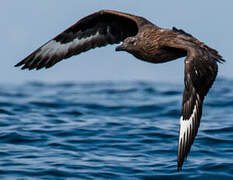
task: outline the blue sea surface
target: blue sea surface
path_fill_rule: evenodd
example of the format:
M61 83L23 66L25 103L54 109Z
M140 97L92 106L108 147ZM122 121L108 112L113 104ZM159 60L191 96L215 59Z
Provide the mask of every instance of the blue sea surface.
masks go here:
M37 82L14 85L1 84L0 89L0 179L66 179L95 180L109 179L130 180L179 179L233 179L233 80L219 79L215 83L205 100L202 118L198 134L181 172L177 172L177 144L183 88L183 84L146 82L142 81L126 82L63 83L53 84Z

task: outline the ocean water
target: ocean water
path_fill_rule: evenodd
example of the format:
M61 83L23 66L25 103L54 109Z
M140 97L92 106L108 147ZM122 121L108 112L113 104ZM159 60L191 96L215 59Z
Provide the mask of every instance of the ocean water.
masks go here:
M37 82L14 85L1 84L0 89L0 179L64 179L97 180L108 179L131 180L178 179L233 179L233 80L219 79L215 83L205 100L203 114L198 134L181 172L177 172L177 145L180 113L183 88L183 83L177 84L146 82L142 81L128 82L68 83L53 84Z

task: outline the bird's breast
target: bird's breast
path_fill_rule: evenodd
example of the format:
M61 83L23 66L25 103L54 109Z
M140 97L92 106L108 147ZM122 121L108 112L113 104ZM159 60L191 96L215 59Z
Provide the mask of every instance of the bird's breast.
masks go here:
M152 63L162 63L174 60L178 58L186 56L186 52L182 50L173 48L162 48L160 49L154 49L143 51L139 51L132 53L135 57L141 60Z

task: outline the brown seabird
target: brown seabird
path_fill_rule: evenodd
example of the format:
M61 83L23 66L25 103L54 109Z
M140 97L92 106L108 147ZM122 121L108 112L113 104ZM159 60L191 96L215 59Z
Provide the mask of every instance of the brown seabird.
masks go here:
M180 29L174 28L171 30L158 27L142 17L120 12L109 10L102 10L83 18L53 39L49 41L17 64L14 66L19 66L23 65L22 69L35 69L48 68L62 60L89 50L93 48L105 46L108 44L113 44L123 42L120 46L116 47L116 51L125 51L144 61L152 63L161 63L173 60L181 57L186 56L185 63L185 75L184 82L185 86L183 94L182 111L180 123L178 146L178 157L177 161L178 171L181 170L184 160L187 156L197 134L202 112L202 107L204 98L207 94L215 79L217 74L218 68L217 62L225 62L222 57L216 50L211 48L189 34Z

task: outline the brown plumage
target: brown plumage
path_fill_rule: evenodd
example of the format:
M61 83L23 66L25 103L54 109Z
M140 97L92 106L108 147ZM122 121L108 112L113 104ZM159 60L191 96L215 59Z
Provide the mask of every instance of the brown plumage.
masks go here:
M132 15L120 12L108 10L102 10L85 17L53 39L49 41L16 65L19 66L23 65L22 69L35 69L48 68L62 60L89 50L96 47L101 47L110 44L118 43L123 41L122 45L116 47L116 51L125 51L130 53L139 59L152 63L161 63L173 60L181 57L186 56L185 63L185 86L183 96L182 111L180 121L180 125L178 147L178 160L177 158L178 171L182 168L183 162L190 150L198 130L202 113L202 107L204 98L212 85L216 77L218 69L217 62L224 62L223 58L219 55L217 51L209 47L195 38L191 35L181 30L174 28L171 30L158 27L142 17Z

